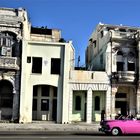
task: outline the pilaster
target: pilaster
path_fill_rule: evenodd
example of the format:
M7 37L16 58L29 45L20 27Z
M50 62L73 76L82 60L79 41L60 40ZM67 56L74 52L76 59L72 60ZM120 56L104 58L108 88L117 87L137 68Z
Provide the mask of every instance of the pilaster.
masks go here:
M107 91L106 92L106 112L105 110L106 114L106 118L107 120L110 119L111 113L111 86L109 86Z
M87 110L86 114L87 118L86 116L86 121L87 123L91 123L92 121L92 90L90 87L87 92Z
M115 107L115 96L117 91L117 87L113 86L112 87L111 93L112 91L111 96L111 118L114 119L115 119L116 114Z
M137 117L139 117L140 119L140 84L137 90L136 100L137 102L136 108L137 112Z
M72 120L72 115L73 103L73 90L70 90L69 97L69 120L70 124Z

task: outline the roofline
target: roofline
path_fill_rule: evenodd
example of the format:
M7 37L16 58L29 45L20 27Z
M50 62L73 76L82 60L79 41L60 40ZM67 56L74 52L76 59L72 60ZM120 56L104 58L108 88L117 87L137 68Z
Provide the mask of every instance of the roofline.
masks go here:
M106 27L120 28L125 28L137 30L140 30L140 27L134 26L129 26L120 24L120 25L109 24L105 24L99 23L97 26L97 28L101 26Z

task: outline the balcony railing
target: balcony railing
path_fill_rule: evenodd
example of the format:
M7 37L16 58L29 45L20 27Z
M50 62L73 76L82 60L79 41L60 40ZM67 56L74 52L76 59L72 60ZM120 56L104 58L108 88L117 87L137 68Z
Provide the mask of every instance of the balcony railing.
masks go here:
M120 39L127 40L125 39L129 40L127 39L131 40L132 39L133 40L135 38L134 33L128 32L114 31L112 33L112 38L115 39Z
M0 68L3 69L10 69L19 70L19 59L16 57L2 57L4 56L0 57Z
M119 82L134 82L136 78L136 74L135 71L120 71L116 72L112 74L112 78L117 80Z

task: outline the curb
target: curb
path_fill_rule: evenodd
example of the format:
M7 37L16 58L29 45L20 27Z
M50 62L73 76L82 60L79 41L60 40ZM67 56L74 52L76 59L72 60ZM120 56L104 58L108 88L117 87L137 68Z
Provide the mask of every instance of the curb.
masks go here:
M78 132L74 131L64 131L66 132L62 131L31 131L33 130L29 131L24 131L18 130L20 131L0 131L0 135L88 135L103 134L100 132L90 131L86 132L82 131L76 131Z

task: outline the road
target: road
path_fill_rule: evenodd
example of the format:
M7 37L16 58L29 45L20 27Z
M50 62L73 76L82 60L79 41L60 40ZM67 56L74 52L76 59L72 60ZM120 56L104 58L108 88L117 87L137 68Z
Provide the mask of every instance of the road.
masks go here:
M18 135L11 135L7 134L9 135L0 135L0 140L138 140L140 139L140 135L138 136L113 136L97 135L53 135L55 136L51 135L20 135L22 134Z

